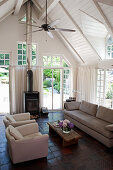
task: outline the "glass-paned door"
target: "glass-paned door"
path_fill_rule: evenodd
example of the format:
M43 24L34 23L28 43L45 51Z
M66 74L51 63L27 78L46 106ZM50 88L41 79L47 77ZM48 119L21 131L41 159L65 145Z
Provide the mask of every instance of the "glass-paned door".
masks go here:
M60 104L62 103L61 100L62 102L61 97L61 73L60 69L53 69L53 109L57 110L55 109L61 109L62 105Z
M109 108L113 108L113 69L108 69L110 70L106 70L106 90L105 93L106 91L105 102L105 106Z
M59 69L43 69L43 106L46 107L51 110L60 110L62 107L62 99L61 84L61 70Z
M69 99L70 93L70 88L71 90L70 83L71 79L70 76L70 70L68 69L64 69L63 72L63 98L65 102L67 98L68 99Z
M0 67L0 113L9 113L9 68L7 67Z
M43 106L46 107L51 110L52 108L52 78L53 80L52 75L52 69L44 69L43 72Z

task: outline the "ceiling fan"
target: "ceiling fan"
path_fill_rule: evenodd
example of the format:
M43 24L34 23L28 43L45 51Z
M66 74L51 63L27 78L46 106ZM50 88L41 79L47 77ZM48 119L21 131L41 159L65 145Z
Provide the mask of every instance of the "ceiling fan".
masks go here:
M58 24L60 20L56 20L49 24L48 25L47 16L47 0L46 1L46 23L41 25L41 26L34 25L28 24L26 24L34 27L38 27L40 29L30 32L26 33L25 35L36 32L40 31L44 31L43 30L47 32L48 35L52 38L53 38L53 33L52 35L51 31L64 31L71 32L75 32L76 30L61 28L54 28L53 26L57 24L57 22Z

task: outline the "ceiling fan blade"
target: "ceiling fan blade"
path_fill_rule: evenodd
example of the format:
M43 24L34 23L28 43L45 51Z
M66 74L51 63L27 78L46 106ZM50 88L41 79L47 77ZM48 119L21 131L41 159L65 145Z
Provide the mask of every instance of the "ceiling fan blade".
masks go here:
M56 20L49 24L50 28L51 27L58 24L60 21L61 20L56 19L58 20Z
M40 29L38 30L34 30L36 31L29 32L23 35L26 35L32 33L39 32L37 31L42 31L44 29Z
M41 27L36 25L30 24L26 24L30 26L41 28ZM25 24L27 23L19 23L21 24Z
M50 30L57 31L64 31L71 32L75 32L76 30L67 29L59 28L53 28Z
M52 33L48 31L47 30L47 34L48 34L50 38L54 38Z

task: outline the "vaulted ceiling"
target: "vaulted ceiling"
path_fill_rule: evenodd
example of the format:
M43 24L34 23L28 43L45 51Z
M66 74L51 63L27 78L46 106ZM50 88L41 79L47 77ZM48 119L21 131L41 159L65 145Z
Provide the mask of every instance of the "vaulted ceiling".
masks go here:
M113 1L109 0L48 0L48 21L50 22L60 18L60 22L55 26L61 28L66 28L75 29L76 31L75 33L61 32L57 33L63 41L69 48L70 51L77 56L78 61L82 64L90 64L95 63L101 60L102 60L102 53L98 50L101 50L98 48L101 48L98 43L99 39L104 41L107 35L109 34L113 37ZM11 14L18 15L19 11L23 4L24 4L28 1L26 0L0 0L0 22L2 21ZM44 21L45 17L45 4L46 0L32 0L35 13L38 19Z

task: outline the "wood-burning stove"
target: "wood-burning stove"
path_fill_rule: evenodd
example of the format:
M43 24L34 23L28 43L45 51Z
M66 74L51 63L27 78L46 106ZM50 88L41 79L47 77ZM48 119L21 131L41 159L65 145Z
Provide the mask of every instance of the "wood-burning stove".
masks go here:
M37 91L34 91L30 92L24 92L24 112L30 112L31 115L39 115L39 92Z

